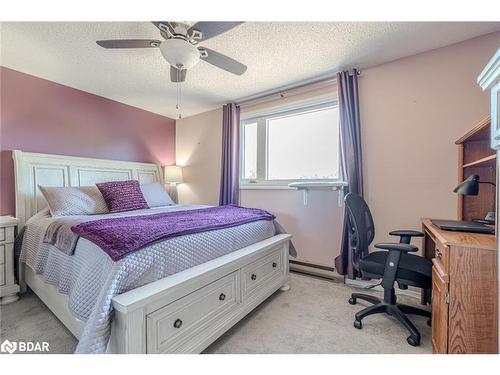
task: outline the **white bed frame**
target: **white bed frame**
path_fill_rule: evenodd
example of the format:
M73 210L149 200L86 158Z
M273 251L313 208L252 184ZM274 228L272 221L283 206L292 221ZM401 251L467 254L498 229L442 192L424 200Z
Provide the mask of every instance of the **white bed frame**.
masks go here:
M208 262L119 295L113 298L114 315L112 320L111 337L107 349L108 353L198 353L202 351L247 314L277 290L288 290L289 268L288 255L290 235L280 234ZM161 166L154 164L86 158L23 152L16 150L13 154L15 168L16 202L16 214L21 228L27 220L47 204L39 191L38 186L86 186L105 181L135 179L142 183L163 181ZM84 323L73 317L68 308L68 297L58 292L57 288L47 283L26 264L21 263L19 269L19 282L23 291L28 285L77 339L81 334Z

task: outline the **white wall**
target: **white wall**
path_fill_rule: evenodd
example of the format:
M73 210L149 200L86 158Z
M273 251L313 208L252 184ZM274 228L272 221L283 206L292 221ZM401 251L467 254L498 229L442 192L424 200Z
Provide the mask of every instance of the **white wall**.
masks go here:
M178 194L179 202L183 204L202 204L219 205L220 168L222 149L222 108L182 119L176 121L176 163L184 167L183 171L185 183L178 186Z
M303 203L303 192L291 190L241 190L240 205L265 209L276 215L281 225L294 236L294 244L299 254L296 260L332 267L334 258L338 254L341 232L331 228L338 228L342 225L343 209L338 207L338 193L333 191L313 191L309 193L309 202L306 208ZM177 120L176 135L177 164L184 165L184 179L187 183L178 185L179 203L218 204L219 197L222 129L222 110L216 110L183 119ZM278 105L291 105L312 99L322 99L336 94L336 87L332 86L304 95L299 95L267 104L266 109ZM241 109L246 114L262 110L262 106Z
M359 83L359 93L365 189L365 197L372 211L376 227L376 241L388 240L387 232L394 229L420 229L420 217L456 219L457 196L452 191L457 184L457 147L454 142L489 113L489 96L476 83L477 77L500 44L500 32L481 37L364 70Z
M342 227L344 208L338 208L338 192L321 190L309 192L307 207L303 203L303 193L295 190L241 190L241 205L265 209L275 214L279 222L287 231L293 235L293 242L299 255L295 260L329 267L333 267L334 258L338 255L338 250L340 246L342 232L337 229Z
M377 241L386 240L388 231L395 229L419 229L421 216L451 218L456 217L456 197L451 191L457 182L457 150L453 142L476 122L489 113L488 94L482 92L476 83L476 77L499 45L500 33L495 33L379 66L363 70L359 81L364 169L365 194L374 216ZM267 209L277 214L280 221L293 236L299 252L299 260L331 266L339 251L342 210L337 209L337 193L322 191L310 193L308 208L303 206L301 192L281 190L242 190L241 195L242 204ZM181 203L199 203L218 204L221 150L221 109L177 121L177 163L186 165L185 176L187 183L179 186L179 195Z

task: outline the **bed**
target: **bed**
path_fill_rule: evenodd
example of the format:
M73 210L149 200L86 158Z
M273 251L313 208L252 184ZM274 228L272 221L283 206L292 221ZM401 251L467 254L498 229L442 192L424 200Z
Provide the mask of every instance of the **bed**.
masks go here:
M143 183L162 181L161 167L155 164L93 159L13 151L16 182L16 214L24 230L23 251L19 265L19 280L23 291L29 286L80 342L76 351L83 353L199 353L278 289L287 290L289 274L288 261L291 236L278 231L267 222L258 221L234 227L183 236L154 243L114 263L97 245L83 238L79 239L74 255L66 255L41 242L42 234L53 218L44 211L46 204L37 186L88 186L99 182L135 179ZM175 206L125 213L119 215L146 215L156 212L198 209L200 206Z

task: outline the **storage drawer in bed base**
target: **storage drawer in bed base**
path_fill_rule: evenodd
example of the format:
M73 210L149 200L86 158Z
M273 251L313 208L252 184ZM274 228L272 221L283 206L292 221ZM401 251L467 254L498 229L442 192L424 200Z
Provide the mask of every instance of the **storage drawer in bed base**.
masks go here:
M288 263L289 235L281 234L195 267L115 297L112 302L115 310L108 353L199 353L282 286L287 286L289 273ZM254 273L258 279L252 280Z

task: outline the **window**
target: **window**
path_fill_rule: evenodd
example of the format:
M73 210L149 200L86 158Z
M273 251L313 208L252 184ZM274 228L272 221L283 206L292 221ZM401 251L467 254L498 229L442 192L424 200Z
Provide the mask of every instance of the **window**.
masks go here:
M268 114L241 120L242 132L241 150L242 166L241 171L242 185L256 184L267 185L285 185L294 181L330 181L339 179L339 143L338 106L330 103Z

